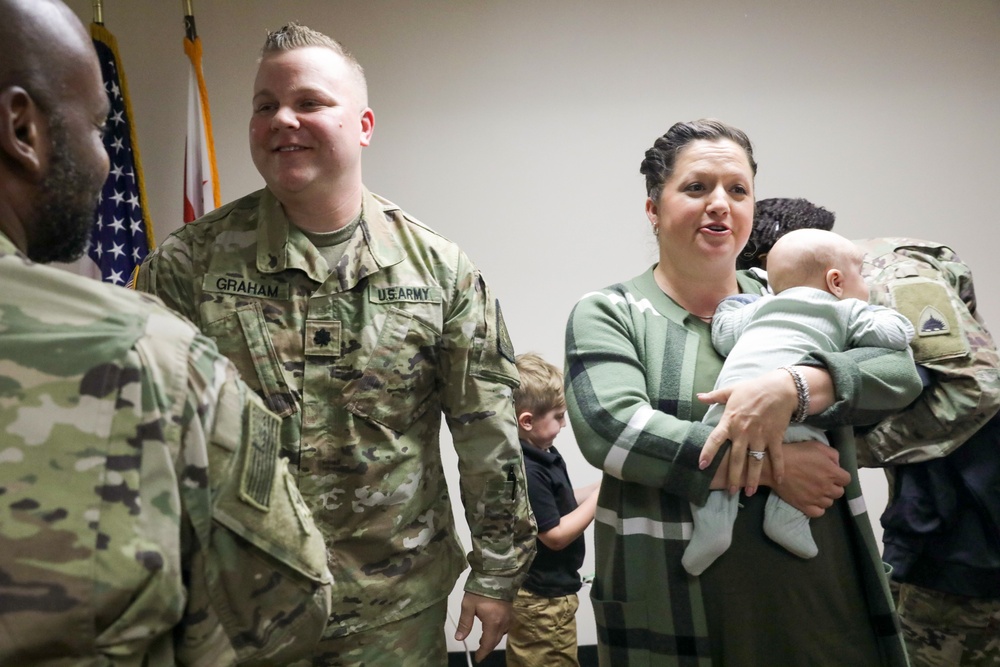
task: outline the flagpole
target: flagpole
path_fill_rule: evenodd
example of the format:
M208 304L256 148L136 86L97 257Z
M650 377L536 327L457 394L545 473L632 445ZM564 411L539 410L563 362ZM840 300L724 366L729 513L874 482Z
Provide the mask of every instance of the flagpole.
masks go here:
M220 206L221 196L211 124L207 90L202 72L202 44L196 32L192 0L183 0L185 29L184 50L191 63L188 103L188 128L185 146L184 193L184 223L189 222ZM206 194L206 189L210 192L211 204Z
M92 0L93 16L93 22L99 25L103 25L103 0Z
M193 8L193 0L183 0L185 13L184 18L186 37L193 42L197 37ZM99 2L101 0L95 0L95 2Z

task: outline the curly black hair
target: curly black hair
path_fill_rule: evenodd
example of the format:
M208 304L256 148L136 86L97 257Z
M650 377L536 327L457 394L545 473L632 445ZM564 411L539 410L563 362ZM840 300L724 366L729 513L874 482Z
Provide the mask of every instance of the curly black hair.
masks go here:
M737 259L737 269L762 268L762 257L768 253L778 239L785 234L796 229L811 228L829 231L834 227L835 213L801 198L770 198L756 202L753 228L749 240Z

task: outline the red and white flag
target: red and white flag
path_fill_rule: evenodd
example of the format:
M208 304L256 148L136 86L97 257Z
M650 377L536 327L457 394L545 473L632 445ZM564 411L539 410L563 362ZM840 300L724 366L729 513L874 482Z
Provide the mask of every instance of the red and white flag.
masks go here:
M200 39L195 35L193 39L185 36L184 49L190 62L184 180L184 199L183 214L185 223L192 221L221 205L221 193L218 176L207 92L202 71L202 47Z

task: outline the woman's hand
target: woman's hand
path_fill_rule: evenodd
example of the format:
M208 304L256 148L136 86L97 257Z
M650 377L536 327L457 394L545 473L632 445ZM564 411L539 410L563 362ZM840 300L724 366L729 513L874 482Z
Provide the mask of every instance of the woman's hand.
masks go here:
M728 478L730 494L737 492L746 471L746 493L751 496L759 486L765 455L751 456L747 452L764 452L770 459L770 470L775 483L780 484L784 474L784 459L782 447L785 432L798 403L798 397L793 380L786 370L776 369L751 380L743 381L715 391L699 394L698 399L706 403L724 403L726 407L720 422L708 437L701 453L700 465L702 469L708 466L727 439L732 442L729 461Z
M785 501L811 518L821 517L836 500L844 495L845 487L851 480L850 474L839 466L839 453L835 448L816 441L785 443L785 474L782 482L770 484L772 491L776 493Z
M846 486L850 481L850 474L839 466L839 452L834 448L817 441L805 441L784 444L786 474L783 483L775 483L769 460L764 459L761 472L761 485L769 487L785 501L811 518L821 517L836 500L844 495ZM709 487L714 490L724 489L728 483L727 468L731 459L727 451Z

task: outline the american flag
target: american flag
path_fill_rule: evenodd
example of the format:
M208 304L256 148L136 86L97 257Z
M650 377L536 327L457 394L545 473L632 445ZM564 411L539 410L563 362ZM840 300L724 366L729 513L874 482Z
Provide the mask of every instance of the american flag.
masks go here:
M103 78L111 109L108 119L104 143L110 159L110 172L103 188L96 212L91 238L87 253L99 269L100 280L121 285L128 284L135 268L139 265L154 245L151 223L148 216L140 159L125 75L120 66L116 39L102 24L91 23L91 33L101 66Z

